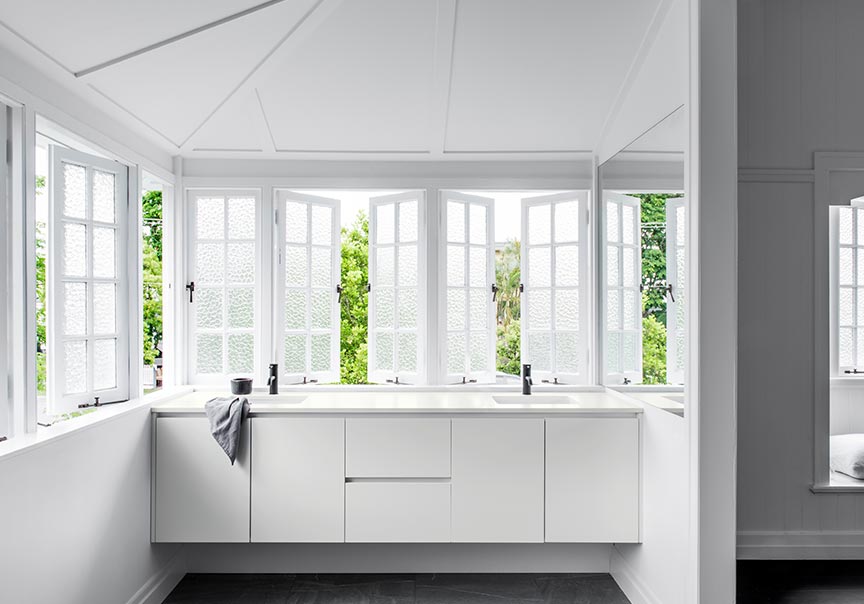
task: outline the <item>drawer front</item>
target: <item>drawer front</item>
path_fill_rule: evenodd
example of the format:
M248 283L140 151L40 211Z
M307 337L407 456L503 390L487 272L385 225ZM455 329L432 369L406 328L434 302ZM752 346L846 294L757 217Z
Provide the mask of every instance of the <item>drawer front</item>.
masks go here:
M450 419L432 418L348 418L346 422L346 476L361 478L446 478L450 476Z
M346 542L363 543L395 543L402 542L425 543L450 541L450 484L446 482L408 483L396 483L355 482L346 484L345 493L345 504Z

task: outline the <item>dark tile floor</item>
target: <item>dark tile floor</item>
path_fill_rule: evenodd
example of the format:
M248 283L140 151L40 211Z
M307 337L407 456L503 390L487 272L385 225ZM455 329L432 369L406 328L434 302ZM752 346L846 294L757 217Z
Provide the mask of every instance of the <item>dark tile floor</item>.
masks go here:
M166 604L436 604L630 604L609 574L437 574L415 575L226 575L188 574L166 600Z
M737 604L864 604L864 561L829 561L739 561L737 569Z

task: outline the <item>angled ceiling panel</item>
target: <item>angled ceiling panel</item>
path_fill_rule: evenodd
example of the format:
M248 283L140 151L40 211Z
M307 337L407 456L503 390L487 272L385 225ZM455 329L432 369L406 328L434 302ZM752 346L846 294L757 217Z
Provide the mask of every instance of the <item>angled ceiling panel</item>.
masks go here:
M294 0L281 3L101 70L82 78L101 93L178 146L182 145L186 140L278 45L314 4L314 0Z
M592 150L599 138L605 117L618 92L658 3L654 0L534 0L530 3L519 0L459 0L445 150L449 152L564 151Z
M197 151L263 151L273 144L268 141L269 136L254 90L243 90L235 95L221 107L217 111L189 140L187 147Z
M378 152L397 151L422 152L428 149L429 119L436 19L436 0L353 0L345 2L306 40L266 72L271 76L259 86L261 99L278 151L315 151Z
M42 0L0 0L0 21L72 72L78 72L256 6L266 0L88 0L83 2Z

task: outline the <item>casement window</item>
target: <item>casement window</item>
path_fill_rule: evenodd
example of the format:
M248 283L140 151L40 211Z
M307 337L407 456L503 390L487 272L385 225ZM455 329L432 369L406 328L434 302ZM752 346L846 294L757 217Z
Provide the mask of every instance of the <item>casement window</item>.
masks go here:
M668 288L667 303L667 354L666 359L667 383L672 384L684 384L686 356L686 312L686 199L681 197L666 200L666 271Z
M864 206L853 202L853 206L832 207L830 230L832 242L831 264L832 290L831 300L832 348L834 375L849 376L864 372Z
M370 382L418 384L425 376L425 307L426 289L425 250L425 198L423 192L412 192L370 198L369 253L368 377Z
M11 244L12 236L10 225L12 216L10 200L11 196L11 182L9 178L11 158L6 154L10 148L9 126L10 116L6 104L0 103L0 219L0 280L0 383L5 385L9 384L10 353L11 349L10 328L11 282L9 267L11 260ZM0 441L11 436L12 420L12 410L9 398L9 387L1 387L0 392Z
M611 192L604 192L605 234L603 247L606 281L604 288L605 294L605 355L607 384L640 383L642 379L641 265L641 236L640 199Z
M58 146L51 145L50 149L51 191L48 243L50 254L47 271L48 311L48 407L54 414L71 410L81 403L91 403L96 396L105 403L129 399L129 328L128 311L129 273L127 263L128 168L119 163Z
M443 225L442 236L446 238L446 245L442 246L444 274L443 300L438 300L441 308L441 321L446 331L445 348L445 383L495 383L495 284L494 199L454 192L442 192Z
M278 358L282 359L282 378L285 383L325 383L339 381L340 321L340 226L338 200L286 191L277 191L277 221L280 246L277 262L281 274L277 280L278 318L283 338L277 338Z
M588 353L589 349L588 297L585 293L589 283L588 260L588 195L584 192L570 192L522 200L522 272L523 286L521 320L522 362L532 364L532 374L535 382L549 381L554 383L583 384L590 382Z
M189 303L190 360L189 375L192 383L223 383L226 376L251 376L258 365L256 361L257 305L260 265L257 261L256 246L259 224L260 195L258 191L206 191L194 190L189 192L189 216L191 237L188 269L189 277L185 294Z

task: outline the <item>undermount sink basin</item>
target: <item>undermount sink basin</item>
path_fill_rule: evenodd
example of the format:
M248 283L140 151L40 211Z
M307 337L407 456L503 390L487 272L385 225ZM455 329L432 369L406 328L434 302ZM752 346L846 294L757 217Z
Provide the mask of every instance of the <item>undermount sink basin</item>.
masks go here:
M250 404L253 406L257 404L270 405L294 405L299 404L306 400L307 396L303 395L261 395L249 398Z
M572 404L575 402L570 396L560 395L530 394L532 395L499 395L493 396L493 400L499 404L505 404L522 405L531 404L540 405L563 404Z

